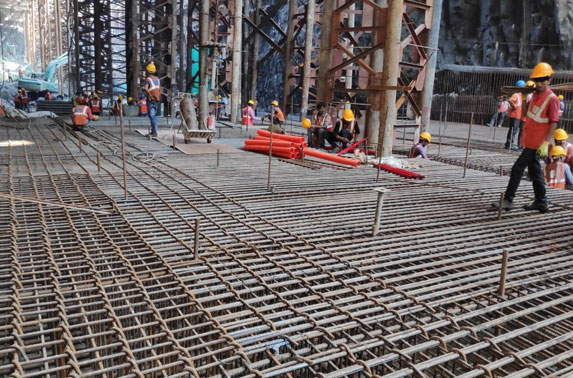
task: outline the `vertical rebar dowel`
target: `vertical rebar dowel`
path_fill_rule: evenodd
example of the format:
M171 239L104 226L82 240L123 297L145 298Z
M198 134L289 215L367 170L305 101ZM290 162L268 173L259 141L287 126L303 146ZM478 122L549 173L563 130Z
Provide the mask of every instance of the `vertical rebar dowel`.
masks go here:
M471 135L473 120L474 114L472 111L471 115L468 133L465 158L464 165L463 179L464 177L465 179L467 168L467 163L468 159L469 151L471 140Z
M501 165L500 164L499 175L502 176L503 176L504 172L503 166Z
M120 113L120 121L121 143L122 158L123 172L123 179L124 195L124 199L127 200L128 199L127 180L127 173L125 153L125 142L123 122L123 112L122 105L121 103L119 107Z
M218 132L219 130L218 136L220 140L221 138L221 131L222 127L219 127L219 128Z
M64 141L68 140L67 139L67 124L64 120L63 125L63 129Z
M502 205L503 205L504 198L504 194L503 191L500 195L499 205L498 210L498 215L497 219L500 220L501 220L502 213L503 209Z
M100 155L98 152L96 156L97 162L98 173L102 172L101 171L100 156Z
M219 149L217 149L216 163L217 169L219 166L220 158L219 153Z
M268 171L268 175L267 190L271 192L271 171L272 153L273 137L273 133L272 120L271 122L270 133L269 152Z
M301 156L301 161L305 162L304 161L304 147L302 143L301 144L300 148Z
M198 260L199 258L199 243L200 225L200 221L197 217L197 219L195 219L195 226L194 245L194 256L195 260Z
M83 152L82 145L82 139L80 134L78 134L78 145L80 152Z
M128 120L129 130L131 133L132 129L131 124L131 120Z
M507 275L508 264L509 254L508 250L504 250L503 252L501 269L499 286L498 293L501 296L505 296L505 290Z
M383 203L383 195L389 190L382 188L377 188L373 189L377 192L377 200L376 209L373 227L372 232L372 236L376 236L378 234L380 225L380 221L381 211Z

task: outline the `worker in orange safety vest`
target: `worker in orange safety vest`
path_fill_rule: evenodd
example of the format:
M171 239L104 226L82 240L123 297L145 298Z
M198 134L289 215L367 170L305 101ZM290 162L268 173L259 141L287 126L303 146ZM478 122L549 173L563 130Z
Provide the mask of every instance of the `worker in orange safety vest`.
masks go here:
M524 149L512 168L510 178L501 207L505 210L511 210L516 193L526 168L528 169L528 174L533 184L535 199L533 203L523 206L527 210L537 210L545 214L549 209L547 202L545 183L540 161L547 156L549 144L559 121L559 99L549 87L554 71L548 63L541 62L533 70L530 78L535 82L535 92L531 99L530 103L525 105L527 117L525 123L521 142ZM491 205L496 208L500 207L500 202L496 201Z
M147 116L148 114L147 100L146 99L145 94L142 93L138 102L139 108L139 116Z
M156 67L153 63L149 63L146 68L147 72L147 76L144 87L144 91L146 94L147 99L148 117L150 118L151 126L151 133L147 136L157 137L157 113L159 105L161 89L160 79L155 75L156 71Z
M94 93L91 99L89 100L90 106L91 111L93 115L98 115L98 117L101 113L102 107L102 102L97 93Z
M72 111L72 122L74 130L79 130L85 126L93 119L93 115L89 106L79 104L74 107Z
M566 184L573 188L573 176L569 165L564 162L566 156L566 152L564 148L560 146L554 146L549 153L553 162L545 166L544 171L545 182L549 186L559 189L566 189Z
M509 100L510 107L508 115L509 119L509 127L506 139L505 148L508 149L513 148L511 149L517 150L519 147L518 135L520 128L521 119L522 113L522 107L523 101L521 92L515 92ZM520 80L516 83L518 87L522 88L526 86L525 80Z
M568 136L567 132L563 129L556 129L553 136L554 144L550 144L548 148L550 150L555 146L559 146L563 148L566 152L566 156L564 162L570 165L573 161L573 144L568 142ZM550 155L549 155L545 162L548 164L553 162Z
M251 126L253 125L253 121L261 121L261 118L256 117L254 110L255 103L253 100L249 100L247 104L242 110L242 120L241 125Z

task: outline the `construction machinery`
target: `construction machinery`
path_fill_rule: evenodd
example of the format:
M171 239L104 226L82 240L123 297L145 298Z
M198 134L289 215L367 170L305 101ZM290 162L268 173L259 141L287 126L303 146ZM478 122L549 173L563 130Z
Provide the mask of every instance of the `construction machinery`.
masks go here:
M51 92L59 92L59 88L56 82L56 74L57 69L67 64L68 62L68 54L65 53L53 60L47 65L45 73L39 72L32 72L29 77L23 77L18 80L18 86L23 88L31 94L33 99L37 98L39 93L48 90Z

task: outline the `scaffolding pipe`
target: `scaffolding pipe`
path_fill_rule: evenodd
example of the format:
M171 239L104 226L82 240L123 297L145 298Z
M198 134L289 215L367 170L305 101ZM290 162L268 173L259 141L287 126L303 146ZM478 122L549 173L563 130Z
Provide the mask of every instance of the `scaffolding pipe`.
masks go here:
M422 118L421 123L421 131L427 131L430 124L430 119L436 69L437 55L437 50L439 42L441 17L443 0L434 0L432 7L432 21L428 36L428 46L432 52L426 65L426 71L424 81L424 88L422 92L421 99Z
M232 60L232 78L231 109L231 118L232 122L238 122L240 117L241 91L241 70L242 48L242 22L243 0L235 0L235 4L233 18L234 20Z
M285 64L283 80L283 93L282 104L286 113L288 114L289 110L288 104L289 94L291 90L290 85L290 81L289 77L291 72L291 61L293 48L294 22L293 18L295 14L296 8L296 0L289 0L288 7L288 20L287 35L285 45ZM292 106L290 111L292 112L295 106Z
M208 55L209 31L209 12L210 0L201 0L200 5L200 44L201 44L199 52L200 56L199 69L200 82L199 91L199 124L202 125L206 124L206 120L209 112L208 78ZM236 62L233 59L233 68ZM233 75L233 84L235 81Z
M310 82L310 67L312 59L314 19L315 14L316 0L309 0L306 9L306 26L304 56L302 87L302 94L300 118L300 122L305 118L308 112L308 105Z

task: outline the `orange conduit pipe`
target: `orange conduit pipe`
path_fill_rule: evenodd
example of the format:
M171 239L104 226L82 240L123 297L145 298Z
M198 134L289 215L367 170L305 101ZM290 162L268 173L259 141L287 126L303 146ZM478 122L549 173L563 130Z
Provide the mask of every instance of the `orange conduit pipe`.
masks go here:
M273 144L277 142L285 142L292 143L299 148L300 148L300 144L302 144L306 147L307 147L307 143L298 141L296 142L289 141L282 139L275 138L273 134ZM270 141L270 138L265 137L261 136L256 136L252 139L249 140L264 141L266 141L267 145Z
M266 141L262 140L245 140L245 146L265 146L268 148L270 144L268 138ZM276 140L275 142L273 139L273 149L276 147L295 147L294 143L286 141Z
M311 156L319 158L337 163L351 166L356 167L361 164L359 161L346 158L333 155L319 151L305 148L304 152L306 156Z
M272 151L273 155L279 155L283 156L286 155L289 157L292 155L296 155L296 150L292 147L276 147L273 145ZM245 146L245 150L248 151L253 151L269 153L269 146Z
M274 138L292 142L297 143L301 143L305 142L304 137L300 137L285 135L283 134L273 133L273 140L275 139ZM258 136L264 136L262 137L270 138L270 132L265 130L259 129L257 131Z

